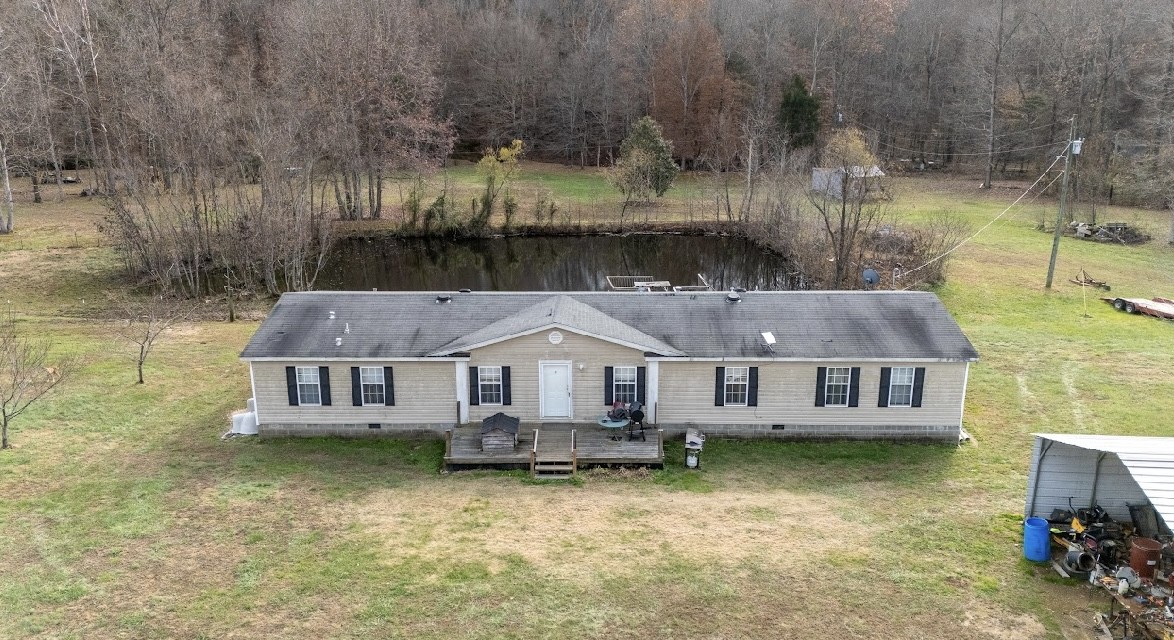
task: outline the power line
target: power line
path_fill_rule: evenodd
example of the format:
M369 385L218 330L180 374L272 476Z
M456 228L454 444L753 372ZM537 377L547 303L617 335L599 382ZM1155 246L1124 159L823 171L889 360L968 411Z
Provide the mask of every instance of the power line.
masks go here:
M883 142L878 142L878 146L882 146L889 149L903 151L911 153L926 153L926 155L980 157L987 156L988 152L959 153L961 152L944 153L940 152L927 152L905 148ZM1020 151L1036 150L1057 145L1065 141L1053 141L1045 144L1007 149L996 149L995 155Z
M1040 176L1034 183L993 219L977 231L948 250L913 269L905 270L894 277L900 279L911 273L918 271L946 257L962 246L975 238L1001 218L1014 207L1038 185L1064 156L1063 153L1067 151L1067 144L1061 155L1057 156L1052 163Z
M993 137L998 138L1014 136L1029 132L1047 128L1055 128L1055 123L1050 123L1021 129L1017 129L1000 133L996 133ZM937 142L984 142L988 140L989 136L985 136L977 138L952 137L925 137L923 140ZM849 122L861 128L869 130L882 135L894 135L853 119L848 119ZM915 139L923 139L910 135L904 137Z

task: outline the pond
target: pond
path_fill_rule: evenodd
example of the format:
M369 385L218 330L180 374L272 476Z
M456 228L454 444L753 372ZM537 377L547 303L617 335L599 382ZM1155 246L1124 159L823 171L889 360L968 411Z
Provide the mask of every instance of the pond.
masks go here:
M476 291L581 291L606 290L607 275L646 275L678 285L695 285L699 273L716 289L743 287L747 289L781 290L795 288L799 275L781 256L763 250L743 238L711 235L630 234L622 235L537 237L533 236L459 240L434 239L346 238L337 244L315 287L321 290L458 290L465 287Z

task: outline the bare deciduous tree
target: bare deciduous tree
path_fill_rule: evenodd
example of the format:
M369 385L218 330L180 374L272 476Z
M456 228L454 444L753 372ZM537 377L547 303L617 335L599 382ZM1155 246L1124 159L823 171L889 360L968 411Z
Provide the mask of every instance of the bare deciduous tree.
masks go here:
M0 449L10 448L9 429L12 422L36 402L65 380L72 371L76 362L72 357L50 358L51 340L47 338L35 338L22 335L17 331L17 321L9 314L0 319Z
M154 296L150 298L133 298L123 295L108 293L108 297L112 303L118 318L112 322L111 331L122 341L134 346L136 350L135 359L137 371L137 384L144 384L143 368L146 361L158 341L165 331L175 324L191 317L196 308L189 303L164 296Z
M835 178L808 191L811 204L819 212L826 234L826 243L830 250L834 269L830 288L851 288L848 278L860 265L865 248L862 238L872 233L884 216L884 207L870 187L870 183L875 179L870 173L876 166L876 159L861 132L855 129L844 129L836 132L830 137L821 154L823 166L834 171Z

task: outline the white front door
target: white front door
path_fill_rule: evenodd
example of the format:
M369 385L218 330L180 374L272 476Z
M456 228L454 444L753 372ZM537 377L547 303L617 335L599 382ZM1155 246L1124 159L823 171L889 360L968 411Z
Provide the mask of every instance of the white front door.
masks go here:
M572 405L571 390L571 363L540 363L540 376L541 418L570 418Z

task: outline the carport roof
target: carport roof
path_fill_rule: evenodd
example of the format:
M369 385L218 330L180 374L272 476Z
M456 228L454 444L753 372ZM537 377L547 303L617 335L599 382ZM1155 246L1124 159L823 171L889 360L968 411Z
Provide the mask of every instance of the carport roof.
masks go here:
M1168 526L1174 523L1174 438L1166 437L1121 436L1081 434L1058 434L1036 433L1036 437L1046 439L1081 448L1115 454L1141 488Z

